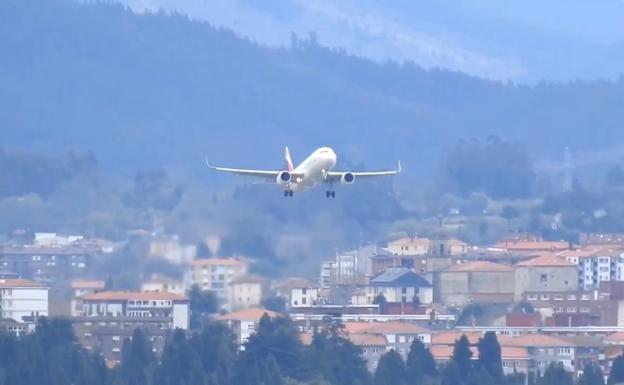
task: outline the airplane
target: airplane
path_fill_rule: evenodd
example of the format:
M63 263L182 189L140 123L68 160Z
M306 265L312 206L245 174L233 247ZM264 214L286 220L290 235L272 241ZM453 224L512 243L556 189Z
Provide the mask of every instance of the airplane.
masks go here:
M247 176L263 178L284 188L284 197L293 197L294 191L302 191L324 183L330 185L325 196L335 198L334 184L343 184L348 185L354 183L356 179L368 179L373 177L395 175L402 171L400 161L397 170L373 172L345 172L333 171L337 160L336 152L329 147L320 147L311 154L298 166L294 167L288 146L285 150L285 170L259 170L218 167L212 165L205 159L207 167L213 170Z

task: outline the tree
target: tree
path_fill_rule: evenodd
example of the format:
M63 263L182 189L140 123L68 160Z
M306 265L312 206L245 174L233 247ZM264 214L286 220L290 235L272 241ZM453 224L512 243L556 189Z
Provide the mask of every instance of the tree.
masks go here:
M191 329L200 329L202 322L208 315L216 312L218 308L218 300L215 293L212 291L206 290L202 291L198 285L193 285L189 292L190 322Z
M438 373L435 361L431 353L420 340L414 339L411 345L409 353L407 357L406 364L407 383L409 384L418 385L423 383L425 379L431 379L436 377Z
M460 374L460 378L467 378L470 373L472 369L472 362L471 358L473 354L470 349L470 345L468 339L464 334L455 343L453 352L452 361L456 364Z
M202 362L197 350L192 347L184 331L180 329L176 329L168 340L162 355L161 363L158 368L154 383L157 385L176 385L180 384L189 385L206 385L206 380L202 366Z
M155 365L155 358L152 351L152 345L140 328L136 328L133 332L131 339L125 339L122 348L122 353L121 362L119 370L120 376L126 385L144 385L151 384L152 375Z
M393 349L381 356L374 374L374 385L406 385L405 376L405 367L401 356Z
M478 347L479 356L478 357L478 364L482 367L495 379L499 380L503 377L503 373L501 353L501 348L497 340L496 333L489 331L485 333L484 337L479 340Z
M624 383L624 354L620 354L622 355L617 356L613 362L611 368L608 380L608 385L613 385L621 383Z
M578 385L605 385L603 372L599 366L594 364L588 364L583 367L583 372L580 378L579 377Z
M280 313L281 313L285 312L286 306L286 301L283 297L277 296L272 296L274 297L269 297L263 300L262 304L266 309Z
M452 359L445 366L442 372L441 385L462 385L464 382L458 366Z
M537 385L573 385L574 382L570 373L565 370L562 366L554 363L551 363L545 371L543 376L537 381Z
M384 314L386 313L387 301L383 293L379 293L373 300L373 304L375 304L379 306L379 312L380 314Z
M298 380L307 380L311 378L311 371L310 364L306 358L306 350L301 341L297 330L290 319L285 317L270 318L266 313L260 320L257 327L256 333L251 336L245 346L245 358L257 363L265 362L261 365L255 364L261 370L270 370L270 365L264 361L271 358L277 366L279 372L283 377L292 378Z
M339 328L332 328L332 331L325 333L318 333L314 335L309 351L310 351L309 358L315 370L316 375L326 380L333 385L365 385L370 384L371 380L366 363L362 356L362 351L349 340L341 336L338 332Z
M234 374L234 368L236 361L238 347L235 342L235 337L227 326L221 323L209 322L204 327L200 333L195 333L191 338L190 342L191 348L195 350L200 358L204 372L211 376L216 384L229 384Z

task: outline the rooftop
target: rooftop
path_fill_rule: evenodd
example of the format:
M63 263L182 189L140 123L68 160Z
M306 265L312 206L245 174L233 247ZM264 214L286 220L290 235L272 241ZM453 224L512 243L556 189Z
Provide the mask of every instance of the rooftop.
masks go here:
M271 318L279 317L281 314L273 311L262 308L249 308L229 313L218 317L217 319L224 321L258 321L266 314Z
M105 281L103 280L75 280L71 282L71 288L74 289L104 289L105 287Z
M409 322L392 321L390 322L348 322L344 324L347 333L364 333L387 334L430 334L431 331L416 324Z
M431 285L426 279L407 268L389 268L371 279L369 284L372 286L401 286L405 287L409 286L414 287L430 287Z
M541 256L524 261L520 262L515 266L534 267L566 267L570 266L574 267L575 265L556 255L552 254L546 254Z
M208 258L206 259L197 259L192 261L192 265L197 266L243 266L247 264L239 259L233 258Z
M562 251L568 249L570 245L566 242L560 241L537 241L515 240L506 240L508 241L503 241L496 244L495 247L505 249L511 251L519 251L523 252L532 251Z
M79 298L84 300L95 301L115 301L138 300L171 300L175 301L178 300L182 301L186 300L186 297L177 294L166 292L144 291L139 292L125 291L105 291L91 294L87 294Z
M266 279L257 275L249 274L245 275L232 279L231 284L248 283L253 283L262 284L266 283Z
M370 333L356 333L350 334L347 337L354 345L359 346L386 346L387 342L386 338L382 334Z
M431 241L427 238L419 238L405 237L390 242L388 243L388 247L393 246L424 246L428 247Z
M474 261L458 264L452 265L444 271L451 272L512 272L513 268L510 266L487 261Z
M42 285L32 281L24 279L0 279L0 288L19 288L38 287L42 287Z

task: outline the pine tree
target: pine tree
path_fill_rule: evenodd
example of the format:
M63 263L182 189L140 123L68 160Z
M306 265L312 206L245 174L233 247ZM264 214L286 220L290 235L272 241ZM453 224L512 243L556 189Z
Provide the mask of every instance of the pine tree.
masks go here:
M132 338L124 340L122 348L122 353L120 369L120 376L127 385L146 385L150 383L155 365L155 358L152 351L152 347L150 342L140 328L136 328L133 332Z
M468 339L465 335L462 335L459 340L455 342L453 353L452 360L456 365L462 378L468 378L473 366L471 358L473 354L470 349L470 345Z
M309 358L317 376L323 378L333 385L365 385L371 382L370 374L367 368L366 363L362 356L362 351L350 341L342 337L337 333L315 334L309 350L310 351Z
M405 367L401 356L394 350L390 350L390 351L381 356L374 374L374 385L405 385Z
M457 365L453 360L452 360L447 363L442 371L441 380L441 385L463 385L463 378Z
M201 360L203 370L218 384L228 384L232 378L237 354L237 347L232 332L225 325L218 323L210 322L204 326L201 332L193 335L190 342L192 347L198 354Z
M496 334L490 331L485 333L484 337L479 340L478 349L479 355L478 360L478 364L486 370L489 374L491 376L496 379L500 379L503 377L503 373L501 353L501 348L497 340Z
M565 370L562 366L554 363L551 363L547 368L544 373L544 374L537 382L538 385L574 385L573 379L570 373Z
M407 383L410 384L417 385L422 384L425 379L431 379L436 377L438 373L435 361L431 353L420 340L415 339L411 345L409 353L406 362Z
M608 385L613 385L617 384L624 383L624 354L620 354L622 355L617 356L613 362L611 368L608 381Z
M583 368L583 372L580 378L579 377L578 385L605 385L603 372L599 366L594 364L588 364Z

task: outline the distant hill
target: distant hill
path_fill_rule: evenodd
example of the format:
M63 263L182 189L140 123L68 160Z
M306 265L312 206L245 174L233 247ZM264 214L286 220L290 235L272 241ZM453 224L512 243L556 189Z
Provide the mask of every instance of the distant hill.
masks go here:
M624 108L624 81L588 83L546 84L531 88L490 82L447 71L427 71L415 66L381 65L321 47L314 40L296 39L291 49L269 49L240 38L230 32L178 15L161 14L137 15L119 5L91 3L79 4L64 0L4 0L0 7L0 146L37 148L45 153L59 153L68 149L92 150L103 167L124 172L165 165L200 171L205 153L215 162L237 166L280 167L282 147L289 143L297 160L318 145L332 145L353 164L366 161L368 167L388 167L399 157L414 170L428 169L439 156L441 148L463 138L496 135L525 144L533 156L557 158L566 145L574 149L595 150L624 143Z

